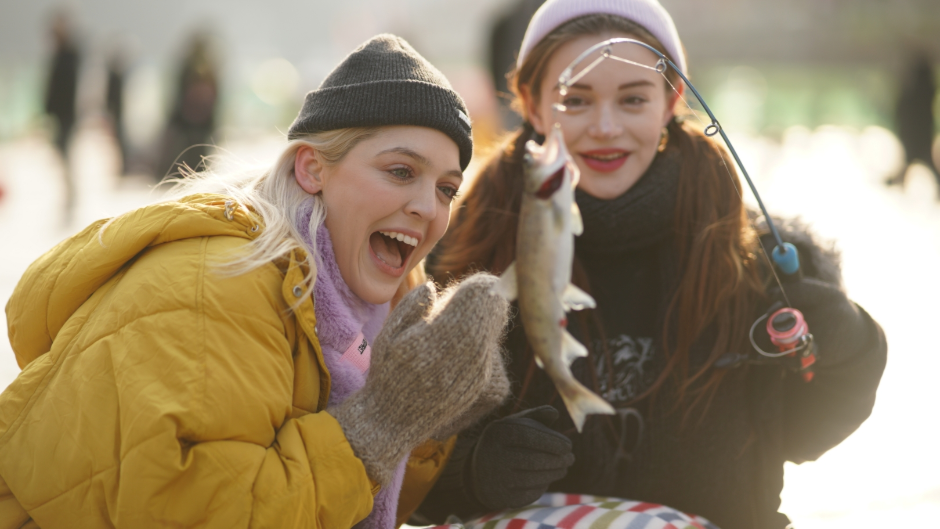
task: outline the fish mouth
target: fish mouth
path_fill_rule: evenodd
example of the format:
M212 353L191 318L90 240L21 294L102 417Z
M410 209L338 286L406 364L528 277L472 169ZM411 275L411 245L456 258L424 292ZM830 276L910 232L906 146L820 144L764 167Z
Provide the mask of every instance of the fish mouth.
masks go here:
M374 257L382 264L388 267L387 272L397 275L404 271L405 266L421 238L393 230L380 230L372 233L369 239L369 246Z
M560 129L556 128L548 136L541 146L532 141L526 144L526 154L524 158L527 176L526 191L545 201L550 198L564 185L566 169L572 170L572 182L576 182L577 171L565 148Z
M535 194L537 198L545 200L549 199L563 184L566 165L561 165L563 166L545 180Z

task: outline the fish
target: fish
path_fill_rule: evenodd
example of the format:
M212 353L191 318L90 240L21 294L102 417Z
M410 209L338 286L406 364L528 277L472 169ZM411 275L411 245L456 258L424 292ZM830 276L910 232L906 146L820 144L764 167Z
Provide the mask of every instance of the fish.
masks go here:
M554 383L577 429L581 433L587 414L615 414L613 407L574 378L569 366L576 358L588 356L587 349L567 331L567 311L596 307L596 302L590 295L570 282L574 253L574 237L583 233L582 217L573 196L579 177L579 171L566 148L561 130L556 125L541 146L533 141L526 142L524 160L524 187L519 216L515 261L503 272L494 288L494 292L510 301L518 300L519 313L528 341L534 352L537 365L544 370Z

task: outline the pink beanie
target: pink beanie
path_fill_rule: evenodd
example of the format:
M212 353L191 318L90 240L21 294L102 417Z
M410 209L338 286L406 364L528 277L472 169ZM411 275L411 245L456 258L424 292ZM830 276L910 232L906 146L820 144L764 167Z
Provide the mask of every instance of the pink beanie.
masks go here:
M522 65L532 48L554 29L571 20L588 14L607 14L616 15L637 23L646 29L663 44L667 53L683 73L687 74L685 57L675 25L670 15L657 0L548 0L539 8L530 21L519 52L517 67Z

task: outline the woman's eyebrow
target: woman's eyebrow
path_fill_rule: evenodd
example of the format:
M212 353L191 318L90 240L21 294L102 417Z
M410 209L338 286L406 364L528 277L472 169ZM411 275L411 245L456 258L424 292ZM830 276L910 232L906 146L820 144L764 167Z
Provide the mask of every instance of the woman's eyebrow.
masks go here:
M631 82L622 84L617 89L620 90L641 86L655 86L654 83L648 80L639 80ZM589 91L593 89L591 85L584 84L578 83L573 84L569 87L583 90L587 90ZM556 89L560 88L560 85L556 85Z
M380 152L377 156L379 156L390 153L402 154L411 158L423 165L428 166L434 166L430 160L413 150L405 147L395 147Z
M574 88L584 90L592 90L592 86L586 84L576 83L572 85L570 85L570 88ZM556 85L556 89L560 88L560 84Z
M617 88L620 90L641 86L655 86L654 83L648 80L640 80L622 84Z
M390 153L402 154L411 158L420 164L429 167L433 167L433 163L427 158L413 150L405 147L394 147L380 152L377 156ZM460 170L453 169L444 173L449 176L454 176L463 180L463 174Z

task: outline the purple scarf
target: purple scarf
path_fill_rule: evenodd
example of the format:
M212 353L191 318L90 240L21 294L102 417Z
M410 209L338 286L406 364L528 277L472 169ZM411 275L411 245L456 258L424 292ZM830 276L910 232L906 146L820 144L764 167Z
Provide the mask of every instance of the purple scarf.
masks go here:
M374 305L366 302L352 292L343 279L337 265L329 232L322 224L318 229L315 256L317 267L317 275L313 293L318 337L331 378L330 406L335 406L364 386L366 374L350 362L343 360L343 355L361 333L371 345L389 313L389 304ZM399 495L405 471L406 457L397 467L390 484L382 489L375 497L373 509L369 516L356 525L356 529L390 529L395 527ZM308 228L311 212L309 206L301 210L298 221L298 229L309 252L312 246Z

